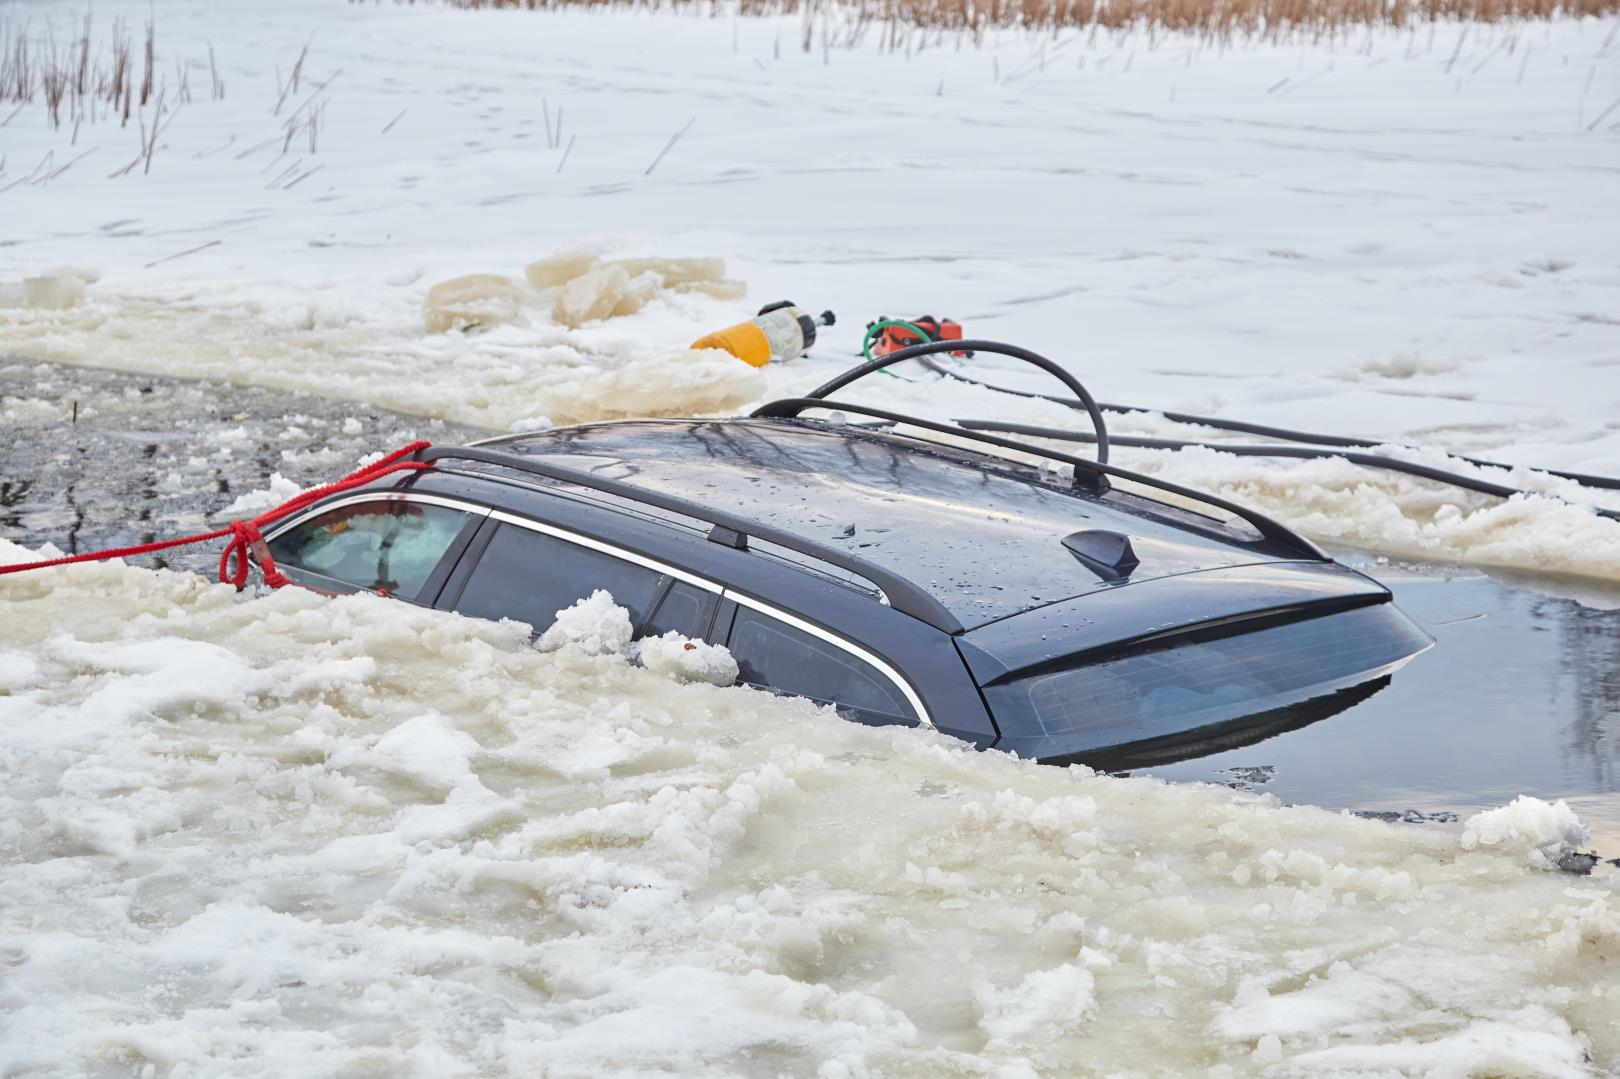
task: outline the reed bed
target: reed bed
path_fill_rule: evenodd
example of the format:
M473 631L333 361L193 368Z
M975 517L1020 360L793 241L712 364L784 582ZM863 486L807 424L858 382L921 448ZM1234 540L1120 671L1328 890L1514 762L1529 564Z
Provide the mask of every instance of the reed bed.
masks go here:
M68 20L65 31L52 19L41 23L0 15L0 104L42 101L53 128L111 119L127 125L132 115L158 96L154 24L148 20L138 44L129 25L119 18L112 21L109 32L98 39L92 17L87 14L80 20ZM180 101L190 99L189 80L180 71L177 78ZM223 93L216 80L214 93Z
M906 27L977 34L990 29L1010 27L1056 31L1097 27L1113 31L1136 28L1198 33L1219 39L1278 36L1372 26L1407 27L1420 23L1445 20L1499 22L1615 14L1620 11L1620 0L837 0L736 0L726 5L710 0L444 0L449 6L466 9L513 8L536 10L569 8L691 10L718 14L771 15L801 13L810 18L820 14L836 17L847 26L863 28Z

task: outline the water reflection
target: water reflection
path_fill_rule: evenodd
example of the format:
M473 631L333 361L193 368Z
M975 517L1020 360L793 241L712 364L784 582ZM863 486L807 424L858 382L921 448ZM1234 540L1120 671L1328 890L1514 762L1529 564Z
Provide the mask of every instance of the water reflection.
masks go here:
M1147 740L1065 758L1049 759L1046 763L1063 764L1072 761L1103 771L1120 772L1189 760L1248 747L1335 716L1361 703L1390 684L1391 676L1386 675L1355 687L1288 707L1281 708L1159 739ZM1241 769L1269 776L1270 770L1263 766L1257 770Z
M1620 612L1594 610L1562 600L1540 600L1537 609L1556 625L1560 640L1561 663L1573 697L1572 718L1567 730L1566 749L1572 770L1585 769L1592 789L1608 791L1620 790L1620 721L1615 717L1620 717ZM1573 609L1559 612L1560 607Z

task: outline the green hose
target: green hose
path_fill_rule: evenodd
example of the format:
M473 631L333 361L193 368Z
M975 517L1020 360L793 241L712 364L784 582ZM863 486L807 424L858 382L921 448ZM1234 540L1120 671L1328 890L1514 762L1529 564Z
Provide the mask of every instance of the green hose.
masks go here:
M895 327L906 329L916 336L918 343L929 341L931 337L916 325L902 320L889 319L877 321L868 327L862 345L862 353L865 360L869 362L876 360L871 351L873 342L886 328ZM882 373L904 381L911 381L895 374L885 367Z

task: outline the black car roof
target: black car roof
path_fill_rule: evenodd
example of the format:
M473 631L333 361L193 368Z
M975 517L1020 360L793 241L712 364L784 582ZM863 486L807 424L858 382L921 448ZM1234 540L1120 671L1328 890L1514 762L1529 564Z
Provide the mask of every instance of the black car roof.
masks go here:
M1078 530L1101 529L1128 535L1140 564L1129 580L1139 581L1196 571L1278 560L1263 546L1218 538L1216 521L1195 532L1163 518L1142 500L1116 493L1103 496L1062 486L1061 481L1035 482L1028 466L845 424L770 419L619 421L495 439L486 448L521 456L565 458L570 466L654 492L688 499L841 549L904 576L932 594L968 628L1113 585L1066 550L1062 540Z

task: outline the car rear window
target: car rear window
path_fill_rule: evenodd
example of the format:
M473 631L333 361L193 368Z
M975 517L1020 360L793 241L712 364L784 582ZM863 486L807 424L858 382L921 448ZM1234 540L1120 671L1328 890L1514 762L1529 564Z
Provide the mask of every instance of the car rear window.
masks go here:
M500 524L453 607L462 614L492 619L508 618L530 624L537 636L554 622L557 614L598 589L609 591L615 602L629 611L632 626L639 626L656 592L661 575L656 571L560 538L508 523Z
M1386 673L1428 646L1431 640L1390 604L1382 604L1207 640L1192 633L1140 652L1100 662L1049 671L987 687L984 692L1002 735L997 747L1039 758L1061 756L1182 734L1324 696Z

